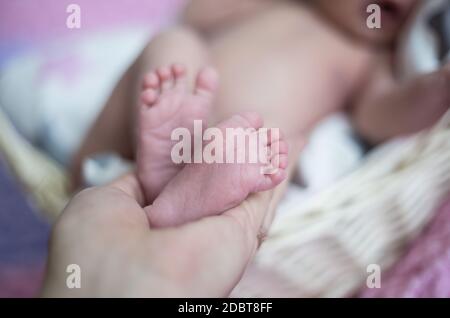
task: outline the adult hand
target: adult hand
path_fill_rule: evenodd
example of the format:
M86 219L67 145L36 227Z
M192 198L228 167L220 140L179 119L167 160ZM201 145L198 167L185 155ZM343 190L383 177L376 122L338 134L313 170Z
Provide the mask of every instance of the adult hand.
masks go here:
M51 240L47 275L42 293L44 297L226 297L239 281L246 267L259 246L262 228L270 223L274 206L271 202L272 192L261 193L250 198L240 206L221 215L207 218L175 228L165 229L151 229L142 206L144 201L143 193L135 176L129 175L109 186L85 190L73 198L54 227ZM65 283L69 274L65 271L70 264L77 264L81 270L81 288L69 289Z

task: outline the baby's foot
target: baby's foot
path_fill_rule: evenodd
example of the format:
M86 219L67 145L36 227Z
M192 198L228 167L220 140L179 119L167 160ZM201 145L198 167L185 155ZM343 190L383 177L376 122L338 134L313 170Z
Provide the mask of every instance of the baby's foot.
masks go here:
M175 164L171 158L171 150L175 143L171 138L172 131L177 128L186 128L193 132L194 120L202 120L205 124L209 114L211 105L218 82L216 71L208 67L198 73L194 91L190 91L186 78L186 68L181 65L173 65L169 67L163 67L154 72L149 73L144 79L141 97L142 105L139 112L137 148L137 173L148 202L152 203L154 199L183 166Z
M156 227L162 227L175 226L207 216L217 215L238 205L247 198L249 194L269 190L281 183L286 177L286 170L288 163L288 146L282 137L260 129L263 124L261 119L258 115L249 113L235 116L217 125L225 137L227 128L253 128L253 135L261 135L266 134L267 138L261 146L271 151L266 152L265 162L249 163L250 151L257 153L258 149L249 149L249 141L244 145L234 142L235 153L245 151L246 163L234 163L230 164L218 163L187 164L169 183L159 197L155 200L153 205L146 208L151 226ZM227 145L224 136L224 153ZM271 167L275 169L265 169Z

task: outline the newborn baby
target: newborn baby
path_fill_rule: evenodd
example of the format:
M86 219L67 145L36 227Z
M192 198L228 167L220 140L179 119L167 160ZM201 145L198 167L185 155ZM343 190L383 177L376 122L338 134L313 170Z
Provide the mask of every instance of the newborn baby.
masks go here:
M391 63L394 44L403 23L417 4L418 0L345 0L341 1L235 0L220 1L206 0L192 0L185 10L180 24L159 34L146 47L118 84L74 160L74 182L79 184L79 173L82 160L98 152L114 151L126 158L135 159L138 164L138 175L148 199L150 222L162 226L169 226L207 215L220 213L245 199L250 193L274 188L284 177L282 172L279 176L255 175L247 165L210 166L204 165L177 166L168 160L173 143L170 139L170 132L178 127L191 128L193 120L207 120L222 130L227 127L261 127L260 119L254 115L242 115L223 121L233 115L244 111L259 113L269 128L281 128L293 150L290 154L292 159L299 155L300 145L317 122L329 114L346 108L354 120L355 127L368 142L378 143L399 135L412 133L428 127L438 120L450 105L450 70L447 66L436 72L405 83L396 81ZM378 4L381 9L381 29L370 29L367 24L369 4ZM184 186L186 193L173 190L176 183L192 182L192 188ZM157 204L169 206L165 215L155 212ZM286 173L290 174L296 160L290 160ZM286 151L280 150L284 162Z

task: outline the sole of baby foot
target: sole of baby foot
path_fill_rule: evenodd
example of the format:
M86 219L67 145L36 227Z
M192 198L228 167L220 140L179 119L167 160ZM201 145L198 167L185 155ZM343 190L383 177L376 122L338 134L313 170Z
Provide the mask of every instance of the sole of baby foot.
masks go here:
M202 121L205 125L210 112L211 106L218 84L218 77L216 71L211 68L202 69L197 75L194 92L190 89L187 80L186 68L178 63L170 66L160 68L146 75L143 81L143 89L141 95L141 104L138 116L137 157L137 175L143 187L147 202L151 203L173 177L183 168L182 164L174 163L171 157L171 150L175 143L171 137L173 131L178 128L186 128L192 131L196 120Z

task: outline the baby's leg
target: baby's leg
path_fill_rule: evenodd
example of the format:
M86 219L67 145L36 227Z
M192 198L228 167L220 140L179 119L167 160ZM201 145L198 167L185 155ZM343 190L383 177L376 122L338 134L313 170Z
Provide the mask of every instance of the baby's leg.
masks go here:
M87 135L83 143L72 161L72 177L74 187L81 186L81 166L84 159L98 153L105 152L115 152L125 158L134 159L135 146L134 144L136 128L135 119L142 83L147 72L163 65L167 65L178 62L184 64L188 70L187 82L189 86L194 87L195 76L201 68L209 63L209 54L205 44L195 33L186 28L180 27L163 32L154 38L144 50L135 62L124 75L117 85L99 117Z

